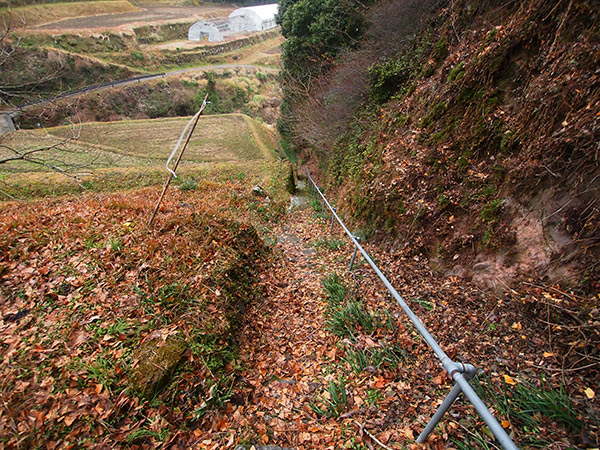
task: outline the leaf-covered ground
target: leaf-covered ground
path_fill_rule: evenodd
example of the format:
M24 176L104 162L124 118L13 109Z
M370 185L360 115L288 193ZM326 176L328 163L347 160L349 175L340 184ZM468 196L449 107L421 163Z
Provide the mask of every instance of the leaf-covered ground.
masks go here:
M450 381L426 345L364 261L349 274L347 270L352 248L338 231L329 236L329 220L317 217L312 210L291 215L278 229L277 259L264 282L267 294L263 302L253 305L240 336L240 367L235 388L227 406L206 416L200 436L200 448L223 448L239 442L272 444L299 449L384 448L371 437L392 449L409 448L451 387ZM497 299L456 279L436 279L423 259L397 260L367 245L379 264L453 359L472 363L486 371L475 384L482 384L481 396L522 448L568 448L592 445L598 441L598 402L592 397L597 381L598 309L588 308L576 313L586 301L552 287L524 287L523 293L511 292ZM425 447L434 448L498 448L472 407L460 399ZM337 326L335 310L356 302L373 317L373 321L344 308L344 327ZM348 292L337 305L330 297L335 272ZM549 405L558 411L555 415L544 409Z
M311 209L283 216L281 203L253 197L250 184L236 180L201 184L195 191L172 191L154 229L144 226L158 189L2 206L1 277L0 448L233 448L238 444L268 444L303 449L409 448L451 386L442 368L365 263L359 259L352 273L347 272L351 249L337 228L329 235L329 220ZM598 440L598 299L584 299L551 286L527 286L494 298L459 280L435 278L423 258L403 259L365 244L369 252L451 356L486 370L476 383L493 412L523 448L554 448L593 447ZM131 379L140 363L138 349L153 340L166 343L179 338L188 348L170 383L155 396L143 396ZM472 407L460 400L429 440L429 448L496 448Z
M246 306L257 295L256 282L268 255L263 226L280 217L284 207L280 201L258 198L250 192L255 177L242 181L236 176L227 182L201 182L192 190L171 189L152 229L146 224L159 192L158 188L26 203L11 203L1 206L0 274L3 278L0 293L1 322L0 441L1 448L42 448L132 446L154 439L160 442L184 429L191 433L205 410L209 391L234 356L234 332ZM146 379L140 367L164 364L146 354L165 352L174 341L185 354L171 381L158 397L138 381ZM270 179L264 176L260 183L270 189Z

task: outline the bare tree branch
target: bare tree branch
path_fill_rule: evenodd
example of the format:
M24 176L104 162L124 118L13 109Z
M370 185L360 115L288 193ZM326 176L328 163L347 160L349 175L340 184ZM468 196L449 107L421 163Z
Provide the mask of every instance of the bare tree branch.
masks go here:
M98 162L100 155L86 157L87 161L72 163L69 159L77 161L78 158L68 158L68 154L75 154L83 151L69 146L80 137L81 127L73 126L70 136L48 145L31 145L15 143L13 136L21 138L17 133L23 133L19 131L0 134L0 167L5 166L9 171L3 178L9 177L15 163L29 163L74 179L79 182L82 175L90 175L91 171L84 171ZM8 14L4 16L3 22L0 26L0 69L4 73L0 82L0 104L14 108L14 101L29 97L39 87L51 82L57 78L65 67L65 62L60 57L58 65L52 67L50 73L32 74L29 79L13 72L12 77L8 76L13 69L14 63L11 59L21 57L19 52L22 44L22 39L11 34L11 23L14 19L9 8ZM14 196L2 190L0 194L14 200Z

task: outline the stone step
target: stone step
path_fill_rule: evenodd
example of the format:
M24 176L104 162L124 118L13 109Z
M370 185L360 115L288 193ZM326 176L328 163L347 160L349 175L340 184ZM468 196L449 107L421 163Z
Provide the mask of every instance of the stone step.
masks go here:
M288 212L293 212L294 210L306 208L309 204L309 198L306 196L300 196L296 195L298 196L292 196L290 200L290 205L288 209Z
M7 133L13 131L15 131L15 128L11 115L7 114L0 114L0 134Z

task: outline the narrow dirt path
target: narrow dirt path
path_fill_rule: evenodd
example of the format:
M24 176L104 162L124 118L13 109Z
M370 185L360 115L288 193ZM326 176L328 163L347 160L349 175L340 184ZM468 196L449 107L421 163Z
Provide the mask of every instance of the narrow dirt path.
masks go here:
M251 133L252 137L256 144L263 154L266 159L270 159L274 157L274 151L270 150L266 142L264 142L257 129L257 125L254 119L244 115L243 119Z
M323 277L322 261L310 242L315 227L309 211L293 212L278 231L279 237L276 250L280 255L268 281L269 291L265 302L250 312L246 326L240 338L243 343L239 353L245 367L242 373L244 383L247 385L248 405L244 413L249 423L253 423L265 445L270 440L299 448L301 444L320 443L322 427L307 424L306 419L313 419L305 409L307 400L311 398L317 388L322 357L334 350L333 341L322 327L323 313L322 291L319 280ZM257 418L262 418L264 426L257 422Z
M334 272L340 275L351 291L358 287L357 281L366 277L366 268L358 259L353 273L346 272L353 248L337 228L330 234L330 220L310 208L304 180L300 180L296 196L292 198L290 211L273 231L278 240L273 250L272 266L262 279L264 300L249 307L237 338L239 343L239 364L231 397L225 406L205 419L198 437L202 449L232 448L281 449L305 450L324 449L363 449L362 444L370 441L366 426L386 442L396 441L391 448L398 449L406 437L413 438L409 425L415 419L403 417L398 411L404 395L406 371L400 362L391 370L383 362L354 372L345 359L353 350L390 349L395 336L401 336L405 345L413 345L409 330L391 324L393 309L382 295L374 294L361 307L378 321L376 328L367 332L358 325L351 337L337 336L328 329L327 321L332 315L322 281ZM341 403L332 398L332 384L340 386L338 393L345 398ZM334 402L335 414L325 413L329 400Z
M238 335L239 349L239 366L232 396L226 406L207 418L201 429L199 449L236 448L234 444L248 444L242 448L272 449L279 448L299 450L361 448L360 443L369 439L358 421L370 420L369 426L387 424L386 413L395 411L399 397L391 391L405 385L402 381L397 382L387 369L371 367L358 376L346 368L344 358L349 347L377 346L393 338L382 318L377 331L369 333L358 331L350 340L336 336L327 329L328 308L322 280L334 271L350 281L364 276L359 262L352 276L346 272L353 247L337 231L330 235L330 221L309 208L305 185L301 182L291 210L273 232L278 238L273 250L272 267L262 278L264 301L250 306ZM331 394L331 383L341 383L346 400L338 405L340 410L334 415L316 413L312 406L326 408ZM367 389L378 393L384 386L390 390L386 393L382 390L372 402L367 402ZM370 303L369 312L378 310ZM402 422L393 417L397 425ZM390 439L390 432L383 439Z
M242 366L230 404L212 418L212 432L200 448L226 448L228 443L248 443L280 446L294 449L331 448L339 439L340 428L334 420L321 421L310 411L309 402L326 382L327 374L322 373L324 360L335 358L335 338L323 328L324 303L321 282L326 267L321 253L314 248L317 237L327 233L326 226L316 218L313 210L301 209L289 213L274 231L278 240L274 249L273 266L262 281L265 296L263 302L252 306L246 314L245 323L238 337L240 343L239 354Z

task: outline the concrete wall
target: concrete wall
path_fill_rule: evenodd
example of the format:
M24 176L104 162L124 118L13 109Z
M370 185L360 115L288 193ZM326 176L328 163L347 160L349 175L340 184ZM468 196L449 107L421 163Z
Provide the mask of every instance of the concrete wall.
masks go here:
M11 115L7 114L0 114L0 134L15 131L15 128Z

